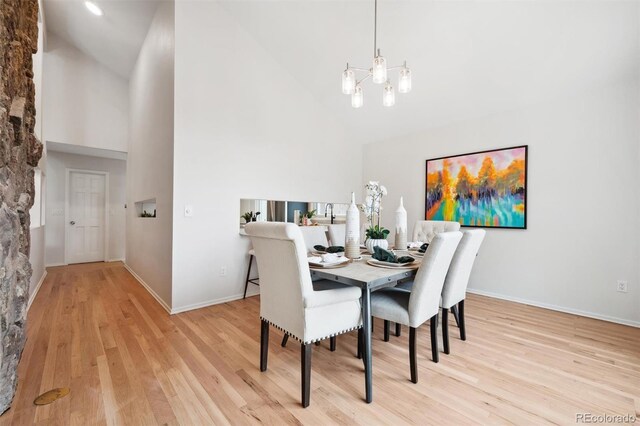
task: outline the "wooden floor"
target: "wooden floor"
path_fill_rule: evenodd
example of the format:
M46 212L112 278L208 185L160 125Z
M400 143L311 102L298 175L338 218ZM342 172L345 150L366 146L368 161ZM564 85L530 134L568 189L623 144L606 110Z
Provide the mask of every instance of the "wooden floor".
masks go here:
M431 363L428 326L419 329L419 384L409 382L408 331L383 343L381 323L377 322L374 337L374 403L365 404L363 366L355 356L356 333L338 337L338 351L330 353L327 342L313 349L311 406L304 410L300 405L300 348L292 340L286 349L279 346L281 333L272 328L268 372L259 372L259 297L169 316L118 262L51 268L28 316L28 340L19 368L19 386L12 408L0 418L0 424L199 424L411 424L576 424L576 413L640 415L640 330L494 299L470 295L466 304L468 341L460 342L454 320L451 326L451 355L441 354L439 364ZM48 406L36 407L31 403L38 394L55 387L71 387L70 395Z

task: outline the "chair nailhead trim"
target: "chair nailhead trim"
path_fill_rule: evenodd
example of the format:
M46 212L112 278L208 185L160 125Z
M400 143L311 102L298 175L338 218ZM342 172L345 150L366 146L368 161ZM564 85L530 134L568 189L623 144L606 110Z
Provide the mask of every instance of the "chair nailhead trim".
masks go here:
M268 322L272 326L285 333L299 342L305 344L315 343L315 342L324 340L328 338L332 337L349 332L362 328L362 326L355 327L343 330L339 332L322 337L317 339L306 341L306 342L291 333L283 328L275 324L264 317L259 317L264 321Z

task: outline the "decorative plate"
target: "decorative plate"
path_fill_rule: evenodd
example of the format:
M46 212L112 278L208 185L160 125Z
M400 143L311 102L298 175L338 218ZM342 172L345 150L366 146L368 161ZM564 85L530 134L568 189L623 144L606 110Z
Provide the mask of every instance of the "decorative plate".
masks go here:
M416 262L416 261L408 263L394 263L381 261L374 259L369 259L366 263L372 266L393 269L416 269L420 266L420 262Z

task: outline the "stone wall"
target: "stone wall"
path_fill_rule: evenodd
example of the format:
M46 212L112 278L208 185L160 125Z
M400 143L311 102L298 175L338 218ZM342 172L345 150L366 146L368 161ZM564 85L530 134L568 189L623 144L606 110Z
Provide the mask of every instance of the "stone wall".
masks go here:
M29 262L30 226L29 210L33 204L34 186L34 169L42 155L42 146L34 135L35 116L32 56L37 50L38 24L38 0L0 0L0 341L0 414L10 407L17 381L17 366L25 343L26 313L31 267Z

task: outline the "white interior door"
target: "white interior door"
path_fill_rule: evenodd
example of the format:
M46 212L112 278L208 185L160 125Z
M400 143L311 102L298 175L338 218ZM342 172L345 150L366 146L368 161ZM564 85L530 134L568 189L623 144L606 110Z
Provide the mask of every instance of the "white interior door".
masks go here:
M69 171L69 204L67 229L68 233L67 244L67 263L76 263L104 261L105 214L105 187L106 180L104 174L95 174L88 172L81 172Z

